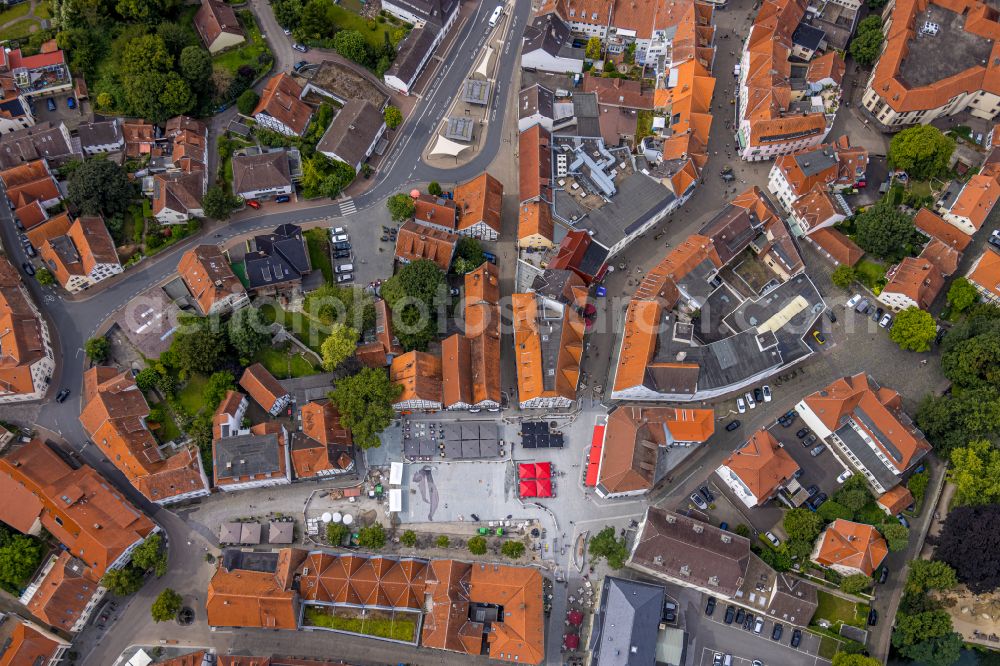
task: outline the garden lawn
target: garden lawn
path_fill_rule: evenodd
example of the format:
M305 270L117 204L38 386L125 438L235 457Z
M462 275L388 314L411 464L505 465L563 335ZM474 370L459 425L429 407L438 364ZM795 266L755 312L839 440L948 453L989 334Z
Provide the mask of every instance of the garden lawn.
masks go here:
M862 628L866 625L867 609L862 604L858 604L826 591L819 589L817 593L818 597L818 606L813 618L813 624L822 619L828 620L834 627L834 631L839 630L839 625L846 624Z
M260 56L264 54L273 57L270 50L265 41L255 20L245 21L248 12L238 12L239 21L244 30L247 40L242 46L225 52L214 58L212 62L225 68L235 76L241 66L248 65L257 70L260 66Z
M330 10L330 15L336 24L336 31L345 30L355 30L361 33L370 47L379 48L384 44L385 36L394 26L390 23L377 24L374 30L369 26L369 22L358 14L338 5L334 5Z
M931 186L928 181L914 181L909 184L909 191L912 195L921 197L932 196L932 191Z
M207 382L207 377L200 375L192 375L186 382L183 388L178 392L177 397L181 406L189 416L193 417L197 415L204 405L203 393Z
M32 27L40 27L40 22L33 18L25 18L10 25L0 31L0 40L10 40L21 39L29 36L33 32Z
M886 266L873 260L866 259L859 262L855 268L856 275L858 280L877 295L886 284Z
M31 7L31 3L26 1L16 5L4 11L0 12L0 25L13 21L13 20L27 15ZM50 16L40 16L42 4L34 13L42 18L47 18Z
M367 619L335 616L307 607L305 612L306 620L310 625L359 634L410 642L414 641L415 624L412 620L375 618Z
M637 143L639 141L644 137L652 134L652 129L653 115L651 111L638 111L637 124L635 139Z
M52 18L51 7L51 3L46 1L47 2L41 2L35 7L34 14L37 18L44 19L48 19ZM0 15L0 21L2 21L2 15ZM22 3L26 5L31 3Z
M330 253L328 229L318 227L308 230L304 233L307 243L310 261L313 268L321 270L326 281L332 284L334 281L334 276Z
M272 348L265 348L258 353L254 360L261 363L268 371L278 379L285 379L302 377L318 373L304 353L290 350L286 351Z
M169 408L164 406L164 421L155 432L158 440L161 444L178 439L182 435L179 428L170 414Z
M292 333L302 342L316 353L321 354L321 345L329 333L329 328L320 322L300 312L288 312L271 303L262 306L261 311L268 323L276 322Z

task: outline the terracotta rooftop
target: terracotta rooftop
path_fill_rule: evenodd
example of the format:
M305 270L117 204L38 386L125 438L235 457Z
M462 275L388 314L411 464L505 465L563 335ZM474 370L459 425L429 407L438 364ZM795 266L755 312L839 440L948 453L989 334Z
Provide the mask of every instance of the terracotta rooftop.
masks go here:
M536 199L551 201L550 183L551 173L551 134L538 124L519 134L518 162L519 172L519 202L524 202Z
M199 245L184 253L179 262L177 271L197 303L202 314L208 314L215 303L235 293L246 293L245 289L231 268L229 263L216 245Z
M916 228L930 237L938 240L963 252L971 242L973 238L946 221L934 212L927 208L920 208L914 217L913 221Z
M791 187L794 196L801 196L818 186L825 188L850 186L865 178L868 162L868 151L861 147L851 148L848 137L844 135L837 142L825 144L786 155L778 156L775 160L775 168L782 174Z
M306 558L301 567L302 574L299 579L299 590L303 600L318 602L413 610L421 610L424 602L427 561L415 559L399 559L359 554L334 554L323 552L312 552Z
M762 429L754 433L746 443L723 461L724 465L740 478L758 500L762 501L770 496L783 484L791 479L799 467L769 431Z
M829 525L821 536L816 561L823 566L838 565L858 570L868 576L872 575L888 554L888 546L881 534L871 525L857 523L841 519L837 519Z
M552 242L554 233L554 225L549 204L542 201L534 201L521 204L518 225L518 240L538 235Z
M910 298L922 309L929 309L946 281L937 266L928 259L920 258L906 257L897 266L893 268L888 282L881 293L900 293Z
M421 259L427 259L434 262L445 272L449 269L458 239L458 235L416 223L412 220L408 220L400 227L397 237L395 249L395 256L400 259L409 262Z
M206 599L207 622L214 627L245 627L296 630L298 621L298 595L292 587L294 572L306 556L305 551L294 549L284 549L278 553L277 561L270 566L230 561L230 551L225 551L219 566L209 584Z
M202 0L201 5L194 17L194 26L206 47L210 47L223 32L243 37L243 31L239 24L234 10L227 4L213 0Z
M585 324L577 309L586 303L586 290L581 287L574 290L575 301L565 307L561 318L542 317L539 300L534 293L512 294L513 326L518 386L518 397L521 402L545 398L560 398L571 401L576 399L576 392L579 381Z
M417 222L442 227L449 231L455 231L457 227L458 211L457 201L427 194L422 194L414 200L415 210L413 220Z
M156 137L155 126L147 121L140 119L132 121L126 121L122 123L122 133L124 137L126 146L126 156L130 158L134 158L151 153Z
M15 615L9 614L0 617L0 666L40 666L48 664L55 657L61 646L53 634L43 633L36 625L28 623Z
M968 219L976 230L982 227L987 217L1000 198L1000 181L995 177L983 174L975 174L964 186L948 212L952 215ZM1000 67L997 72L1000 74Z
M282 72L269 80L252 115L263 113L272 117L279 121L299 135L305 131L312 115L312 109L304 102L299 99L303 89L291 76Z
M288 392L261 363L255 363L246 368L239 382L241 387L246 390L249 396L267 411L271 410L275 403L288 394Z
M29 394L34 392L34 381L31 374L31 366L45 357L46 353L41 319L36 313L18 274L5 257L0 257L0 395L13 394Z
M37 591L32 595L26 606L34 616L51 626L70 633L99 587L99 577L83 562L62 550L56 558L55 563L38 585Z
M341 424L339 412L332 402L325 400L311 401L301 407L302 432L294 434L291 452L291 461L297 477L302 478L312 477L326 470L346 469L352 461L349 454L352 444L351 432Z
M597 94L599 104L637 109L651 110L654 105L653 87L643 86L641 82L629 79L596 77L592 75L584 75L583 92L592 92Z
M890 489L877 498L877 503L892 516L896 516L913 504L915 500L911 492L906 486L899 484Z
M936 239L931 239L925 246L917 258L928 261L936 267L942 275L947 276L954 274L958 268L962 255L960 251L940 240Z
M442 379L442 361L440 357L429 353L417 351L410 351L394 358L390 368L390 378L393 383L402 386L403 390L396 402L401 403L413 400L428 401L434 403L441 403L443 394Z
M480 222L484 223L499 234L501 230L501 212L503 193L503 184L485 171L476 178L456 186L454 192L454 199L458 213L457 229L461 231L467 229Z
M980 257L974 264L972 269L968 275L968 279L988 292L992 295L994 299L1000 298L1000 255L989 249L984 249Z
M807 237L834 258L839 263L849 266L853 266L858 263L865 252L839 230L828 227L814 230Z

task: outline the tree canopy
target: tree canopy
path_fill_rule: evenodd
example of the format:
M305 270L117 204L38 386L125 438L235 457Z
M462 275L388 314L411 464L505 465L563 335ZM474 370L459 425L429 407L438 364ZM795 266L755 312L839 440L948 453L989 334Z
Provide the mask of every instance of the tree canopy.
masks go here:
M170 358L184 378L193 373L208 375L220 367L228 352L227 336L224 328L214 316L206 319L192 318L182 321L183 326L175 333L170 349Z
M360 448L377 448L381 443L378 436L392 421L395 416L393 405L402 391L402 387L390 381L388 374L383 368L363 368L360 373L338 380L329 397L339 410L343 424L351 430L354 443Z
M471 237L463 236L459 240L456 247L456 257L453 263L452 269L455 274L461 275L474 270L483 264L486 260L485 254L479 241Z
M117 596L128 596L135 593L142 587L144 580L141 572L136 568L132 566L127 566L119 569L111 569L107 570L101 580L101 585Z
M151 614L154 621L158 623L171 620L175 618L181 609L183 600L181 596L177 592L170 588L165 588L157 597L154 601L151 607Z
M341 323L334 323L330 329L330 333L321 346L321 352L324 369L331 372L338 367L341 363L354 354L360 336L356 329Z
M942 530L936 539L935 556L952 567L959 582L964 583L974 594L983 594L995 590L1000 584L1000 559L996 555L1000 542L1000 504L986 504L984 505L955 507L949 511Z
M952 283L947 294L947 301L954 313L962 313L979 300L979 293L969 280L964 277L958 277Z
M601 58L602 48L601 39L596 36L591 36L586 43L585 55L588 60L598 60Z
M840 590L846 593L853 594L861 592L869 588L873 583L872 579L868 576L862 573L848 575L842 579L840 583Z
M909 529L901 524L897 521L890 521L878 526L878 530L886 540L890 551L897 552L905 550L908 544L909 534Z
M424 350L437 333L437 308L439 299L443 301L445 290L444 274L434 262L421 259L405 265L382 285L382 296L393 312L393 331L405 350Z
M84 350L87 356L96 364L102 364L107 360L110 354L111 346L107 338L103 336L88 339L85 343Z
M467 547L470 553L474 555L484 555L487 551L488 544L486 539L481 536L474 536L467 541Z
M206 217L219 220L225 220L229 218L234 210L240 206L240 199L227 188L218 185L214 185L206 191L202 201L202 207Z
M960 505L1000 504L1000 451L992 443L985 440L972 440L966 446L954 448L951 452L951 464L947 472L948 480L955 486L954 503Z
M889 332L890 339L898 345L901 349L916 352L925 352L929 350L937 334L937 326L933 317L930 313L915 306L910 306L897 314L892 327Z
M370 526L361 529L358 533L358 543L362 548L366 548L370 550L380 550L385 547L386 539L385 531L382 525L378 523L375 523Z
M132 563L142 571L152 570L157 577L164 575L167 569L167 557L162 537L158 534L153 534L146 539L132 551Z
M271 336L268 324L260 310L256 307L251 305L237 310L232 315L227 326L228 339L233 348L243 361L245 365L262 349L270 344Z
M877 257L892 261L897 261L908 255L908 247L913 243L917 233L911 217L898 210L886 197L857 215L855 219L856 234L855 239L858 245L867 252Z
M134 186L129 182L124 168L112 161L101 157L95 157L84 160L82 164L74 168L69 178L67 189L67 198L83 215L104 215L105 219L125 213L134 195Z
M389 129L395 129L401 125L403 121L403 116L400 110L396 106L388 105L383 113L384 121Z
M852 654L841 652L834 655L832 662L832 666L881 666L881 662L877 659L859 654Z
M906 585L906 592L916 595L920 595L929 590L946 590L955 586L958 582L956 571L947 563L939 559L933 560L918 559L910 562Z
M815 513L807 509L796 508L786 511L783 520L783 526L786 533L790 539L797 539L810 542L814 541L822 529L823 525L823 521L821 517Z
M884 39L880 17L875 14L866 18L859 23L856 34L849 44L848 51L857 63L866 67L872 65L878 58L881 51L881 46Z
M510 540L504 542L501 547L501 553L506 557L513 559L517 559L522 558L526 550L524 542L519 541Z
M20 591L35 572L40 564L43 554L42 542L35 537L14 533L0 526L0 581L6 589Z
M904 171L913 179L924 180L945 175L948 170L948 163L956 144L954 139L947 136L937 128L931 125L917 125L898 132L891 140L887 156L890 167Z
M389 197L386 202L393 221L399 222L413 217L415 210L415 205L413 200L407 193L398 193Z
M237 108L240 113L245 116L251 116L259 103L260 97L256 91L252 89L246 89L237 99Z
M616 538L616 529L612 526L607 526L590 539L589 552L594 557L605 558L609 566L614 569L619 569L623 567L628 557L628 552L625 540Z

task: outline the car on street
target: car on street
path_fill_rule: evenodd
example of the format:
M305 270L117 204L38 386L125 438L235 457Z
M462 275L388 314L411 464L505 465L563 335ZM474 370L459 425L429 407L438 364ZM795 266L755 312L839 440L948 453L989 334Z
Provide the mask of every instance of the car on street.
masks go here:
M787 412L784 416L790 423L795 421L798 416L797 412L793 409Z
M801 428L796 432L796 436L800 439L802 439L806 437L809 433L809 432L808 428Z
M899 514L898 516L897 514L897 519L900 524L908 529L910 528L910 525L907 519L901 514Z
M783 633L783 624L776 623L773 628L771 638L775 641L779 641Z
M740 414L746 413L746 405L743 398L738 397L736 403L737 401L737 409Z
M744 395L744 399L750 409L755 409L756 403L751 393L747 391Z
M335 236L340 234L344 234L347 233L344 227L336 227L331 230L331 234Z
M309 51L308 47L300 43L294 43L292 46L293 49L302 53L305 53Z
M994 230L988 238L987 242L1000 250L1000 230Z
M459 288L453 287L449 289L449 294L452 296L459 296L461 292Z
M763 662L755 658L752 662L751 666L764 666Z
M717 601L715 597L709 597L706 607L705 612L706 616L711 616L714 612L716 605Z
M708 505L699 493L695 492L690 495L691 500L699 509L704 510L708 510Z
M33 266L30 262L22 262L22 268L28 276L35 276L35 270Z
M293 67L294 72L295 71L299 71L300 70L308 64L308 61L304 60L300 60L295 63Z
M764 623L764 618L758 617L755 622L753 629L754 633L759 635L763 629Z
M883 328L889 328L892 321L892 317L890 314L886 313L879 322L879 326Z
M764 402L771 402L772 398L771 388L767 385L762 386L762 391Z
M811 498L808 502L809 507L815 510L826 501L828 497L826 493L820 492L820 493Z
M261 208L261 206L260 202L254 199L251 199L246 201L246 205L256 210Z
M873 626L877 625L878 619L878 613L875 608L871 608L868 615L867 622L869 626Z
M57 403L63 403L67 399L70 394L70 389L64 388L58 392L55 399Z
M287 36L292 34L292 32L291 30L287 28L283 28L283 33Z
M341 283L352 282L354 278L353 273L347 272L349 273L341 273L337 275L337 284Z
M706 501L710 503L715 501L715 497L707 485L702 485L698 490L698 491Z
M765 531L765 538L775 547L780 546L781 542L771 531Z
M47 98L46 103L47 109L51 112L57 111L56 110L56 104L53 98Z
M796 648L800 645L801 641L801 637L802 633L800 629L793 629L792 635L790 643L791 647Z
M827 309L826 314L828 318L831 323L835 323L837 322L837 318L835 313L831 309Z
M817 436L814 434L810 434L806 437L802 441L803 446L807 448L813 445L817 440Z
M735 606L728 606L725 615L724 620L725 624L729 625L732 624L736 614Z
M849 309L855 307L859 303L862 298L860 294L854 294L846 303L845 307Z
M888 567L886 566L882 566L878 578L878 584L885 584L888 578L889 574Z
M825 337L824 337L819 330L815 330L811 333L813 337L819 345L824 345L826 341Z
M843 483L854 474L850 470L846 470L839 475L838 475L837 479L837 483Z
M741 421L735 418L726 425L725 429L730 432L735 430L740 427Z
M487 252L484 252L483 254L486 260L490 263L496 265L497 261L497 258L495 254Z
M284 203L289 202L291 198L290 195L283 194L275 197L274 200L277 203Z
M748 612L742 625L744 629L749 630L753 627L754 621L755 618L753 614Z
M814 457L818 456L824 452L826 448L825 445L821 443L810 451L810 455Z

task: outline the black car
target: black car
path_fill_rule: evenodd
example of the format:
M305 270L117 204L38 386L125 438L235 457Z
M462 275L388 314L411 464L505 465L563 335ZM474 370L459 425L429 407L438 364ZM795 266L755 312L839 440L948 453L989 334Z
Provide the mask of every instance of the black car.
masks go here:
M346 241L342 241L333 243L333 248L336 250L351 250L351 244Z
M32 264L28 262L22 262L22 268L27 275L31 276L35 276L35 270Z
M308 64L308 61L304 60L299 60L301 61L296 62L293 67L294 71L298 71Z
M817 440L816 434L809 434L802 442L803 446L808 448L814 444Z
M748 612L746 616L742 625L744 629L749 630L753 628L755 618L753 614Z
M477 514L473 513L469 515L470 516L474 522L479 522L480 520L479 516Z
M676 623L676 611L665 611L662 616L663 621L670 623Z
M715 498L714 494L712 493L707 485L704 485L698 489L699 492L705 499L708 503L714 502Z
M741 420L731 420L726 426L726 431L733 431L741 426Z
M778 420L779 424L786 428L791 427L793 421L785 416L781 416Z
M789 423L794 422L798 416L796 411L794 409L789 411L782 417L789 421Z
M772 640L776 641L780 640L783 633L783 625L776 623L772 631L772 637L771 635Z
M819 487L814 484L807 487L807 492L809 497L811 498L815 496L819 491Z
M826 312L828 318L831 323L835 323L837 320L837 318L835 314L832 310L828 309Z
M736 613L735 607L731 606L728 606L725 615L724 620L725 624L730 625L734 620Z
M887 567L882 567L879 575L878 582L880 584L885 584L887 580L889 573Z
M336 259L350 258L351 254L351 250L335 250L332 256Z
M755 388L753 391L754 398L757 403L764 403L764 398L762 390L759 388Z
M828 498L827 494L822 492L810 499L809 502L809 506L814 510L818 509L818 507L824 503Z
M798 647L801 641L801 630L795 629L792 634L791 642L790 643L791 647L796 648Z
M796 432L796 436L800 439L804 438L809 434L809 430L807 428L803 428L801 429L800 429Z
M717 602L714 597L709 597L706 607L705 612L706 616L711 616L714 612L715 607Z
M55 399L57 403L63 403L67 399L70 394L70 389L65 388L60 390L56 396Z
M877 625L878 619L878 614L875 608L871 608L867 620L869 626L873 626Z

